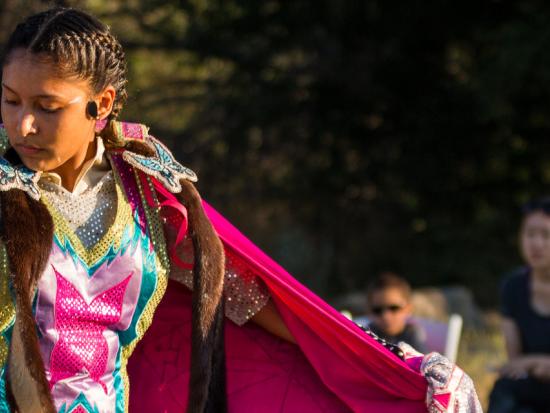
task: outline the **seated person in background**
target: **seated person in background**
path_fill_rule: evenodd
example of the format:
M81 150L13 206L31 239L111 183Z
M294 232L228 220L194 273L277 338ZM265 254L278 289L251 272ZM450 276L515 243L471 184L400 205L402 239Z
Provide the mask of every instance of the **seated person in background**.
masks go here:
M522 209L523 217L519 235L520 249L526 265L504 279L501 291L501 300L502 326L509 362L500 369L500 377L496 382L490 397L488 413L513 413L517 412L546 413L550 411L550 198L528 202Z
M411 288L408 282L403 278L395 274L387 272L380 275L368 285L367 292L367 314L370 322L368 327L376 334L380 337L393 344L403 341L410 345L420 352L425 352L425 335L421 327L410 322L409 320L412 313L411 292Z

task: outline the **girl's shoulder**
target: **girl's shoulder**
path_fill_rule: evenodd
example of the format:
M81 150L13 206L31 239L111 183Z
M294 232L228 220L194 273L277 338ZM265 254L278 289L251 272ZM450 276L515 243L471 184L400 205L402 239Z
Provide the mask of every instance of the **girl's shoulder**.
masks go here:
M190 169L184 166L177 161L169 149L159 140L149 133L149 128L143 124L126 122L114 122L112 128L121 147L118 151L122 153L122 159L132 166L148 175L152 176L162 183L165 188L174 193L181 192L181 180L184 179L193 182L197 181L197 175Z

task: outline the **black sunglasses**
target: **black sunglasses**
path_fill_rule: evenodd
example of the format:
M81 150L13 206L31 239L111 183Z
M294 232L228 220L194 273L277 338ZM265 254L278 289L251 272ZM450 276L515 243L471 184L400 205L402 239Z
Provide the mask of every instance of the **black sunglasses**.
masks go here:
M391 305L383 306L375 306L371 307L371 309L372 313L379 316L383 314L385 311L389 311L393 313L400 311L403 307L403 306L395 304Z

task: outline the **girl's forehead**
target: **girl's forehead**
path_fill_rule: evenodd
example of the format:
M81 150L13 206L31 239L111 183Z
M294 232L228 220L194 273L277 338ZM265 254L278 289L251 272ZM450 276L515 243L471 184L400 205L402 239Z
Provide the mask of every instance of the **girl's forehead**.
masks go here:
M89 83L85 80L73 77L63 76L60 71L51 60L22 50L16 50L10 56L2 71L2 83L9 90L18 94L31 97L49 96L72 97L76 94L90 94L90 88Z

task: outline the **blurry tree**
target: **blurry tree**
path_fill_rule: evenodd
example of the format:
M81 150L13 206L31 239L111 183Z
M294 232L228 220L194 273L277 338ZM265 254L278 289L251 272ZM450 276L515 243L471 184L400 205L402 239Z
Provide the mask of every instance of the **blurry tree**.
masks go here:
M86 0L57 2L86 8L108 22L126 47L130 64L130 97L124 118L149 124L201 178L200 190L212 203L302 280L326 296L364 285L368 277L385 268L401 272L417 285L461 283L471 287L484 304L495 304L497 280L503 271L520 262L515 245L518 206L530 197L544 194L550 181L550 161L546 155L550 128L550 58L546 54L550 41L550 5L540 0L456 2L356 0L192 0L188 1L128 0ZM15 2L1 1L2 39L25 12L45 5L39 1Z

